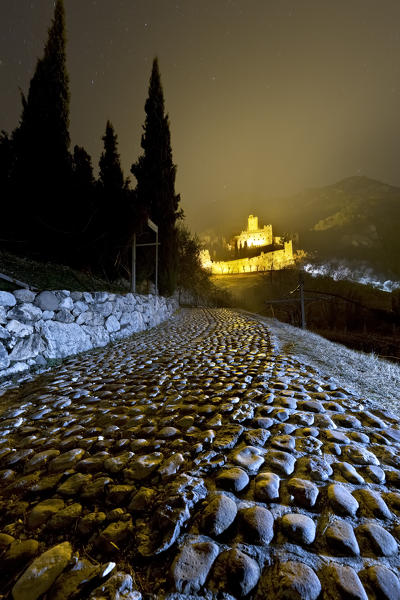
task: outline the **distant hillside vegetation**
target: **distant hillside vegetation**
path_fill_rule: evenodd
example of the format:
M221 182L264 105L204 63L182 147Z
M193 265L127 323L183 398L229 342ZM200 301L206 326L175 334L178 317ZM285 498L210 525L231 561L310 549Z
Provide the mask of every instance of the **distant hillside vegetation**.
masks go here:
M400 277L400 237L399 233L400 213L400 188L396 187L362 176L354 176L332 185L320 188L311 188L284 200L280 200L279 206L280 218L287 231L299 233L299 247L311 252L315 251L318 259L327 260L335 258L362 261L367 263L376 270L390 276Z

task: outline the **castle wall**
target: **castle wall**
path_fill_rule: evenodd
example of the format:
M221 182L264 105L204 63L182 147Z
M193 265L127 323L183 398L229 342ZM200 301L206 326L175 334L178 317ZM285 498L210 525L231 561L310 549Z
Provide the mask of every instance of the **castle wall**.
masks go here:
M253 272L260 272L268 270L279 270L294 264L292 242L285 242L284 248L267 253L261 253L260 255L250 258L245 258L228 261L211 262L208 267L213 275L224 274L237 274Z

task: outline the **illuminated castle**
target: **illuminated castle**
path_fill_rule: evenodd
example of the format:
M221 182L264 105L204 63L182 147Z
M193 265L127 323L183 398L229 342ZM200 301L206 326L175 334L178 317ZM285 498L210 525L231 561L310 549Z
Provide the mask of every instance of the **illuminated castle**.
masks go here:
M248 226L247 230L243 231L239 235L234 238L237 248L264 246L272 245L273 241L272 230L272 225L265 225L262 230L258 228L258 216L249 215L248 220Z
M248 228L233 238L230 248L234 250L236 254L253 249L260 248L264 249L258 254L247 257L234 258L233 260L217 261L212 261L208 250L203 250L200 257L203 268L207 269L213 274L236 274L252 272L257 272L269 270L278 270L293 265L295 261L293 254L292 240L285 241L279 236L273 236L272 225L266 225L262 228L259 228L257 216L250 215L248 218Z

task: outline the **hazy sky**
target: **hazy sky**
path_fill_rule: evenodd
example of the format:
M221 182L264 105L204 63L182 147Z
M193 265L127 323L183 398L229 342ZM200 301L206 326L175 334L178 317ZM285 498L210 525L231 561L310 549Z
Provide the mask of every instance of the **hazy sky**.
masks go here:
M400 186L400 0L65 0L68 38L67 52L71 95L71 143L85 146L97 166L107 118L115 124L125 176L140 152L140 139L152 59L158 54L167 110L170 116L173 154L178 170L176 186L191 230L200 232L207 227L245 221L248 214L256 210L268 222L268 198L295 193L303 188L329 184L351 175L362 174ZM0 0L0 128L10 131L17 125L21 110L18 87L27 92L37 58L41 57L53 11L53 0Z

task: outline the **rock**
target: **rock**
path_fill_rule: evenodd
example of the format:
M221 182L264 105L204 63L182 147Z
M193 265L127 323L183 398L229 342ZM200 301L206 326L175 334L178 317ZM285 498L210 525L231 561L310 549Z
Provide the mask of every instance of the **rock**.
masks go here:
M14 337L19 338L23 338L31 335L35 331L32 325L24 323L14 319L11 320L9 320L6 326L7 331Z
M15 345L10 355L9 356L10 360L17 361L22 361L37 357L38 355L42 353L44 349L44 345L41 337L37 334L33 334L19 340Z
M29 513L27 521L27 527L30 529L35 529L41 526L49 520L51 516L59 511L64 508L64 501L60 499L54 498L50 498L52 499L45 500L36 504L30 513Z
M226 490L234 492L240 492L248 485L249 481L249 477L246 472L242 469L238 467L234 467L220 471L216 478L216 485Z
M88 600L142 600L142 596L140 592L136 590L133 590L133 580L130 575L122 572L117 572L108 579L105 583L101 585L92 592ZM113 565L116 563L109 563Z
M207 504L201 515L201 529L206 534L210 536L218 536L228 528L232 524L236 517L237 513L237 507L235 502L227 496L223 494L219 494Z
M311 457L304 457L299 460L299 468L310 475L313 480L320 481L326 481L333 473L331 466L322 457L316 456Z
M74 302L73 306L72 313L75 316L79 316L79 315L88 311L89 305L84 302L80 300Z
M292 421L298 425L302 425L309 426L313 425L314 421L314 415L309 413L298 411L300 412L297 412L293 413L291 420Z
M270 543L273 537L274 533L273 529L274 521L273 517L270 511L263 507L258 506L254 506L249 508L240 509L238 513L241 523L241 529L243 534L244 540L251 544L261 544L266 545Z
M25 540L16 540L11 543L6 553L2 557L3 562L11 571L15 571L19 570L23 567L38 554L39 544L37 540L31 539Z
M92 347L99 347L107 345L110 341L110 337L108 331L104 329L103 322L101 322L100 325L94 326L83 325L81 329L82 329L84 333L88 335Z
M236 424L238 425L225 425L218 434L214 440L213 445L214 450L220 450L233 448L244 429L242 425Z
M297 406L299 410L308 411L315 413L322 413L326 412L321 402L317 401L308 400L304 400L302 401L298 401Z
M347 522L338 518L335 522L326 529L326 536L327 542L334 555L344 555L357 556L361 553L354 533L353 527Z
M3 344L0 341L0 369L5 369L9 367L10 363L11 362L7 351Z
M384 483L385 479L385 474L383 470L380 467L376 466L369 466L366 468L366 472L369 477L374 483L378 483L379 484Z
M76 320L73 314L68 310L64 308L60 310L56 311L54 319L59 322L64 323L68 323L66 324L72 323ZM65 300L69 300L69 297L68 299Z
M335 423L338 427L353 429L360 428L362 425L359 419L352 415L346 414L336 414L332 416Z
M140 456L131 462L129 468L124 469L124 478L128 481L139 481L144 479L150 476L160 465L163 459L163 455L158 452L153 452L155 453Z
M282 516L282 529L292 543L298 543L307 545L312 543L315 538L316 529L314 521L311 518L301 514L289 513Z
M369 522L357 527L355 531L360 545L367 550L371 548L376 555L381 556L392 556L398 552L398 546L394 537L381 526L373 522Z
M54 292L48 291L43 291L37 295L35 299L34 304L44 311L54 311L58 309L60 303L57 297Z
M45 346L43 354L46 358L60 358L86 351L92 348L91 339L80 326L75 323L66 324L53 321L41 321L37 326L37 330L43 339Z
M255 483L254 496L256 500L263 501L261 502L279 500L279 492L280 480L279 476L274 473L267 472L263 472L256 476Z
M364 479L356 470L353 466L346 462L336 463L336 466L341 473L344 479L345 479L351 483L358 485L364 483Z
M109 300L109 293L107 292L95 292L92 294L93 300L94 302L99 303L103 303Z
M125 484L109 485L107 491L107 502L112 505L120 506L124 506L128 501L132 493L135 489L134 486Z
M108 486L113 483L113 480L107 476L100 476L86 486L83 487L80 495L82 500L89 502L102 502L104 499L106 490L106 486Z
M384 495L386 500L389 504L392 510L394 509L395 510L400 511L400 493L395 492L391 492Z
M37 557L18 580L12 590L14 600L37 600L37 598L49 590L55 580L62 572L68 564L72 555L72 549L69 542L65 542L53 547Z
M377 491L369 489L361 489L354 492L360 504L363 515L370 517L376 517L382 519L386 518L390 519L392 515L389 509L379 493Z
M219 548L215 543L208 541L202 541L201 538L194 538L189 541L185 542L182 548L172 564L171 571L172 577L177 591L186 594L194 593L198 592L205 582L212 565L216 558L219 552Z
M28 289L19 289L12 292L17 301L23 303L31 303L35 300L36 293Z
M104 467L107 472L113 474L117 473L123 470L129 463L134 455L134 452L128 451L119 455L108 458L104 461Z
M352 567L339 564L333 564L325 569L325 574L328 581L327 586L328 591L327 598L334 600L350 599L353 600L368 600L367 595L357 574Z
M100 534L95 543L98 550L104 554L115 554L115 552L121 551L123 545L132 537L133 529L132 520L126 521L117 521L109 524Z
M297 478L293 478L288 481L287 485L289 493L293 496L296 503L301 506L306 508L314 506L318 496L319 492L317 486L310 481Z
M261 465L263 464L264 460L263 456L260 455L260 449L257 447L249 446L245 446L241 448L236 450L232 454L232 461L242 467L246 468L249 472L253 473L257 472Z
M180 434L180 431L174 427L170 426L165 426L167 427L163 427L159 432L158 435L160 438L164 438L166 439L174 437Z
M83 487L88 485L92 481L92 476L89 474L75 473L66 479L57 489L57 493L63 496L72 496L70 497L78 496Z
M321 592L321 585L317 576L310 567L303 563L294 561L288 561L281 563L277 562L273 567L268 567L264 572L258 588L255 600L263 600L269 598L276 600L317 600Z
M269 450L265 458L266 465L270 468L277 471L279 475L289 475L293 473L296 462L296 459L290 454L286 452L277 450Z
M14 319L20 322L25 323L33 322L37 321L41 318L42 314L42 310L36 306L30 303L23 303L12 308L7 314L7 319Z
M264 446L265 442L267 441L271 434L267 429L258 428L256 429L251 429L246 431L243 437L245 443L250 446Z
M372 593L368 595L375 600L400 600L400 583L398 577L388 568L382 565L375 565L368 568L360 574L364 585Z
M7 307L11 307L15 306L16 302L16 300L15 296L11 293L4 291L0 291L0 306Z
M72 467L85 455L86 451L81 448L74 448L65 453L61 454L52 460L49 464L49 473L55 473L64 471Z
M67 531L71 529L75 524L77 520L81 515L82 511L82 505L78 503L74 503L59 511L52 515L50 519L47 524L48 528L56 531L61 530Z
M340 444L350 444L350 438L342 432L338 431L336 431L326 430L324 433L326 438L328 442Z
M105 326L108 332L111 333L115 332L120 330L120 324L118 320L114 315L110 315L106 320L105 322Z
M350 446L345 446L344 453L349 460L354 464L367 465L379 465L379 461L374 454L362 446L354 444Z
M26 473L30 473L37 470L42 468L52 459L60 455L60 451L56 449L48 449L50 450L45 450L41 452L35 453L25 465L24 472Z
M95 531L101 526L103 525L106 519L106 514L100 510L99 512L95 512L89 513L79 520L78 526L78 530L82 535L87 536L91 535Z
M0 325L0 340L3 340L4 343L10 340L11 339L11 335L7 329Z
M295 449L295 440L293 436L287 435L280 435L270 438L270 445L278 450L289 451L289 452Z
M152 504L154 500L157 495L157 492L151 488L141 487L133 496L129 505L128 509L132 512L139 512L151 509Z
M0 552L2 553L7 550L13 541L15 541L13 536L4 533L0 533Z
M328 499L333 510L336 513L334 514L355 516L356 513L359 507L359 504L355 497L342 485L338 484L333 484L328 486Z
M210 577L209 587L213 590L219 590L230 593L239 598L247 596L252 589L256 586L260 577L260 571L258 563L239 549L235 547L220 554L214 563Z
M76 561L76 563L69 569L64 571L57 579L51 589L49 596L51 600L68 600L74 596L80 585L88 582L94 578L99 572L99 567L95 565L85 558L83 558Z
M349 436L353 442L355 442L359 444L369 444L370 442L370 438L365 434L361 432L356 432L354 431L349 433Z

